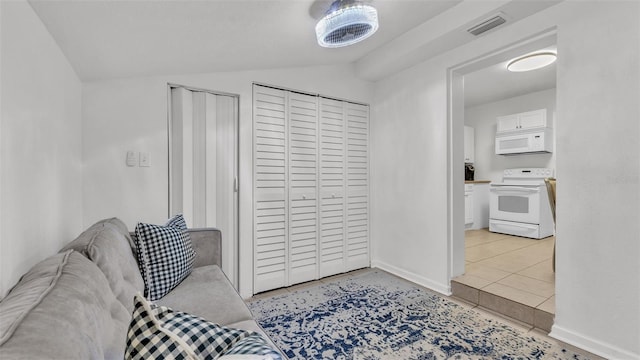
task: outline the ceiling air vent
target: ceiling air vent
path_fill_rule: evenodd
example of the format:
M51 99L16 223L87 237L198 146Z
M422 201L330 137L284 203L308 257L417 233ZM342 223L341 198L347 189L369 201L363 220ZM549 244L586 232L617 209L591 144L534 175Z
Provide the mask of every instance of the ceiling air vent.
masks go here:
M477 36L498 26L506 22L506 19L503 13L492 17L484 21L483 22L472 27L467 30L470 33Z

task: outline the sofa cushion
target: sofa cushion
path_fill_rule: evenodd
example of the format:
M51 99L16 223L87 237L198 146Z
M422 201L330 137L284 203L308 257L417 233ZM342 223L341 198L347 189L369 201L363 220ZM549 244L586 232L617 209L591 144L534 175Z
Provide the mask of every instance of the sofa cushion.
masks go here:
M219 324L225 325L229 323L252 319L252 315L248 308L221 270L216 264L192 269L192 273L179 285L164 297L155 302L159 305L181 310Z
M252 334L251 332L223 327L196 316L166 307L153 304L148 302L138 294L135 298L135 307L127 336L125 359L155 359L159 358L186 359L202 359L213 360L228 351L236 343Z
M197 267L209 265L215 265L222 266L221 244L222 244L220 229L208 227L210 228L189 228L187 231L194 251L196 255L193 267ZM134 231L129 233L132 240L130 245L135 255L137 252L137 245L136 247L137 237Z
M113 292L130 313L133 311L133 298L137 292L143 291L144 283L134 254L130 246L130 236L124 223L116 218L110 218L98 222L86 230L73 241L64 247L61 251L73 249L81 253L94 262L106 276Z
M96 265L79 253L70 250L45 259L28 271L0 303L0 357L10 359L40 359L44 358L61 359L122 359L124 354L126 333L130 319L130 314L114 295L105 276Z
M164 296L186 278L192 272L195 255L182 214L178 215L168 221L165 226L142 223L138 223L135 230L136 236L136 244L138 263L145 286L145 296L151 300L157 300Z

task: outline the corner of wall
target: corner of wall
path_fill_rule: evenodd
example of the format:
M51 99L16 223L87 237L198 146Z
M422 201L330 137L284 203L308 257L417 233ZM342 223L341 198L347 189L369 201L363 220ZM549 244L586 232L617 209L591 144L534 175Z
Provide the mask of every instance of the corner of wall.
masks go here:
M568 329L557 325L553 325L552 330L549 336L556 339L578 347L589 352L605 358L618 359L631 359L640 360L640 354L630 352L619 348L611 344L605 343Z
M27 1L0 2L2 33L1 69L2 79L2 136L11 135L20 139L15 141L2 141L2 170L0 224L0 248L1 280L0 294L4 294L31 266L56 252L64 243L73 239L82 229L82 208L81 193L82 171L81 148L81 82L72 66L58 45Z
M411 272L389 264L387 263L375 260L372 260L371 265L372 268L377 268L382 270L429 289L437 292L443 295L448 296L452 295L450 284L443 284L436 281Z

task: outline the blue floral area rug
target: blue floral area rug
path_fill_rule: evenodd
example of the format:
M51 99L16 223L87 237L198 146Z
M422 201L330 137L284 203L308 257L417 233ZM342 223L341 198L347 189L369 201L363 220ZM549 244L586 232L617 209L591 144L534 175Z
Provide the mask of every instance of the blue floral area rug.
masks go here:
M386 359L420 360L443 359L587 359L581 355L552 343L540 336L525 332L484 316L435 294L380 270L374 270L294 292L253 301L248 304L259 323L289 359L344 359L363 360Z

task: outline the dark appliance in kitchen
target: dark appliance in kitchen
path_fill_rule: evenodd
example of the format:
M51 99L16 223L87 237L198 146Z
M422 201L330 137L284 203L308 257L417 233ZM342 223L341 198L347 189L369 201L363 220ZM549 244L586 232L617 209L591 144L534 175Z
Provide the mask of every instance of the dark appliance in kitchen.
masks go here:
M473 165L474 164L468 163L466 164L465 165L465 181L473 181L474 179L474 175L475 169Z

